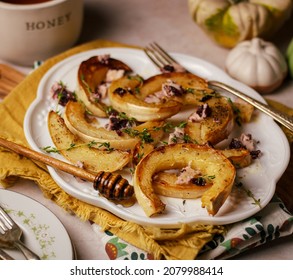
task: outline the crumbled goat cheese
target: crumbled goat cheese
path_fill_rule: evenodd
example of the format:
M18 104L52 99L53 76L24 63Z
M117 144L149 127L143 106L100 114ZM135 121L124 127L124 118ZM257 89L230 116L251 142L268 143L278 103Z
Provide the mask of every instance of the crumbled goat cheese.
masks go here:
M110 84L105 83L101 83L103 84L98 85L94 93L91 94L90 99L93 102L99 101L106 98L107 97L107 93L109 85Z
M106 74L106 76L104 82L103 82L96 87L95 92L92 93L90 97L90 100L93 102L99 101L106 98L107 97L108 89L113 81L114 81L122 77L124 77L123 76L125 72L123 69L117 69L119 70L113 69L109 69Z
M236 148L234 149L244 148L251 152L250 153L253 159L254 159L258 158L261 154L261 152L260 150L256 150L257 141L254 139L253 139L251 134L248 134L242 133L239 138L233 138L230 143L229 148Z
M103 64L108 64L109 62L110 55L109 54L106 54L102 55L97 55L96 57L98 62L102 63Z
M242 133L239 139L241 143L245 146L247 150L252 151L254 151L256 148L256 141L253 139L251 134L246 134Z
M184 143L185 141L184 142L184 137L185 133L184 132L184 128L176 127L175 128L175 129L173 133L170 133L168 140L168 144L177 143Z
M109 124L108 122L105 126L105 128L110 131L112 130L115 131L119 134L123 128L128 128L133 126L134 124L135 123L125 118L121 118L118 112L113 111L109 116Z
M197 108L196 112L189 116L188 120L192 122L199 122L210 116L211 112L211 109L207 103L201 105Z
M183 184L189 184L193 178L199 175L200 175L200 171L194 169L190 167L190 165L187 166L181 169L180 173L175 183L178 184L182 185Z
M80 168L84 168L84 163L81 161L77 161L75 165Z
M108 83L110 83L124 76L125 70L123 69L109 69L106 74L105 82Z
M153 94L147 96L144 101L148 103L158 103L167 99L174 96L181 96L184 94L184 90L181 85L178 84L169 79L166 81L167 82L162 84L161 91L156 92Z
M63 106L64 106L70 101L76 101L76 97L74 92L69 90L66 85L65 85L61 82L55 82L50 89L50 94L51 94L53 99L57 99L59 104Z

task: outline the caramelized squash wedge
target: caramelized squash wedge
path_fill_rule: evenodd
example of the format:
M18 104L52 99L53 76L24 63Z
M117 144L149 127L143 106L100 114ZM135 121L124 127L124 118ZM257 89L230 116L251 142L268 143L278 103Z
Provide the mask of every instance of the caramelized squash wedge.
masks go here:
M93 125L87 121L86 116L86 111L85 107L82 103L70 101L66 104L64 114L64 120L66 125L71 132L76 135L82 140L86 142L90 142L92 141L96 142L98 146L102 143L108 143L112 149L113 148L123 150L133 150L136 144L141 141L140 137L130 135L122 131L119 134L115 131L111 131L101 126ZM163 126L164 122L162 121L150 121L138 125L129 129L135 132L143 132L148 133L153 143L157 143L161 139L163 135L162 129L155 129Z
M82 101L90 112L96 116L101 117L107 117L106 110L107 106L100 99L95 97L95 95L99 87L106 82L107 74L111 70L123 70L125 73L133 71L130 67L121 61L113 58L103 58L99 56L94 56L84 61L80 64L77 77L78 85L76 92L78 99Z
M111 103L116 110L125 112L140 121L144 121L158 119L164 119L172 116L179 112L183 105L199 104L203 97L213 93L213 90L209 89L206 81L203 79L191 73L175 73L164 73L153 76L143 81L135 76L131 79L125 77L114 82L111 86L109 92L109 96ZM172 92L171 94L161 100L155 99L155 101L150 101L152 96L158 96L163 88Z
M130 159L130 154L127 152L119 150L108 151L91 147L86 143L78 138L76 135L72 134L66 126L62 117L55 112L50 110L48 117L48 126L49 132L53 142L60 154L64 156L67 160L73 164L77 165L81 162L83 168L94 173L101 171L113 172L121 169L129 163Z
M250 151L244 148L239 148L237 149L227 149L219 150L224 156L228 158L235 167L235 168L239 169L240 168L244 168L250 165L252 161L252 157Z
M202 104L207 104L210 111L208 115L200 121L193 120L190 115L185 128L185 133L187 134L200 145L210 143L214 145L224 140L228 137L232 130L234 126L234 118L233 109L229 100L225 97L217 95L212 97Z
M120 112L125 112L129 116L134 118L138 121L142 122L158 120L163 120L168 118L178 113L182 107L182 104L174 100L167 100L162 103L149 103L144 100L144 96L141 92L145 91L145 85L147 88L147 83L143 82L138 76L134 76L132 77L123 77L120 79L113 82L109 88L109 98L110 102L114 109Z
M162 85L168 83L168 81L172 81L173 85L178 87L179 86L182 92L179 91L175 92L173 96L169 98L179 102L185 105L190 105L199 104L204 97L209 95L213 95L214 91L208 87L207 82L203 79L191 73L182 72L174 72L170 73L166 73L155 75L151 77L144 81L143 86L140 88L139 93L140 99L145 99L146 97L151 95L162 90Z
M204 184L199 185L194 183L189 182L184 184L176 184L178 177L178 173L172 172L165 172L163 171L156 174L153 179L153 185L155 193L165 196L172 197L182 198L184 199L197 198L202 196L204 192L208 190L212 185L210 178L205 178ZM249 151L243 148L237 149L231 149L217 150L230 160L236 169L247 167L251 164L252 158ZM198 175L197 179L201 179L200 175Z
M236 175L236 169L228 159L220 152L206 145L186 144L170 144L172 145L162 146L152 151L139 162L136 168L133 181L135 193L138 202L147 216L153 216L162 213L165 209L165 205L156 193L153 186L155 175L162 171L178 169L179 170L188 166L195 170L199 171L202 177L207 177L211 178L208 185L212 184L201 196L202 207L205 208L210 215L216 215L219 210L229 195L231 191Z

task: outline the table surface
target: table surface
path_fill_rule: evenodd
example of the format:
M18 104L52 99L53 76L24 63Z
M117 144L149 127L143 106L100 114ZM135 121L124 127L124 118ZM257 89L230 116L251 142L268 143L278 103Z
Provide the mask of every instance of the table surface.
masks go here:
M97 39L104 39L139 46L145 46L151 42L155 41L171 52L177 52L198 57L216 65L223 69L229 50L215 44L192 20L188 11L187 0L150 0L146 1L128 0L85 0L85 14L84 25L80 39L78 43L82 43ZM84 222L66 212L51 201L44 198L38 187L30 181L20 180L11 190L25 194L37 200L49 209L61 220L68 232L76 249L78 259L108 259L101 245L98 235L93 231L89 222ZM293 259L293 248L292 235L272 242L241 254L234 258L239 260L250 259ZM265 97L273 99L293 107L293 80L287 79L281 87ZM288 30L292 30L293 16L271 40L284 53L293 34L289 34ZM14 65L21 70L27 73L30 69Z

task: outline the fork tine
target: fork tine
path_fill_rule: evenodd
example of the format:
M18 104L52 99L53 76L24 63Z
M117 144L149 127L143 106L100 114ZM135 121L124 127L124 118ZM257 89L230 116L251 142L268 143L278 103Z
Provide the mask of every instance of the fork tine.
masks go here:
M4 233L6 230L6 229L5 225L4 225L2 220L0 220L0 228ZM0 232L1 232L1 231L0 230Z
M156 55L150 48L146 47L145 49L144 47L144 51L145 53L148 57L158 68L162 68L164 65L164 64L159 58L158 59Z
M149 44L149 46L144 49L145 52L151 61L159 68L162 73L179 72L189 72L187 69L174 59L171 55L155 42Z
M163 66L169 64L173 63L171 62L173 61L169 59L168 56L166 56L162 50L162 48L161 48L154 42L155 43L150 43L149 47L150 47L152 52L156 59L160 61L160 62Z
M13 258L0 248L0 260L15 260Z
M3 235L2 242L5 242L11 246L10 244L21 251L27 259L39 260L41 258L33 252L24 245L20 239L21 236L23 232L16 222L13 221L13 220L5 210L0 206L0 234L2 229L3 233L0 236Z
M178 63L174 58L169 55L166 51L155 42L151 43L153 44L149 44L151 45L153 49L155 49L157 53L161 55L161 57L163 57L167 63L171 64L174 63Z
M0 205L0 220L5 221L2 223L5 223L11 227L12 227L14 223L10 217Z
M155 43L150 43L148 47L145 48L146 52L148 56L151 60L158 68L162 68L167 65L174 63L176 63L175 60L170 57L158 44L154 42Z

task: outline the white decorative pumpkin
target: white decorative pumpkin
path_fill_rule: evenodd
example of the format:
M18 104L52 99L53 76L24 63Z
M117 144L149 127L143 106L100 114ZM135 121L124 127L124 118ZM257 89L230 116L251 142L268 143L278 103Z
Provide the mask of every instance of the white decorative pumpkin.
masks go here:
M248 85L263 94L269 93L281 85L287 74L288 69L285 57L273 43L265 41L259 38L254 38L251 40L242 42L235 46L229 53L226 60L226 72L232 77Z

